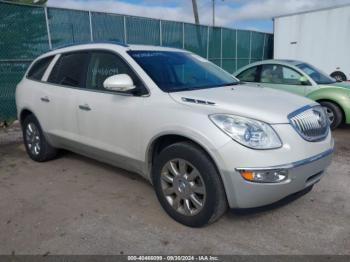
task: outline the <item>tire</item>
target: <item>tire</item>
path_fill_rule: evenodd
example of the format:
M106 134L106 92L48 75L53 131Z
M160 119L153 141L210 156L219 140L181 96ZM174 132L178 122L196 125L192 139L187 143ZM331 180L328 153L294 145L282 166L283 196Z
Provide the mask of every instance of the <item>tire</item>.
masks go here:
M152 172L153 183L159 202L168 215L178 222L187 226L194 227L200 227L215 222L224 214L227 209L227 201L224 187L218 172L213 162L203 150L197 146L189 142L181 142L170 145L161 151L154 161ZM179 173L175 176L170 170L175 170L171 168L172 165ZM183 169L179 168L182 162ZM170 175L172 182L168 181ZM197 205L200 201L202 205ZM172 190L175 193L171 194Z
M335 104L331 102L325 101L321 101L320 103L324 109L325 109L330 121L330 126L332 130L337 128L343 121L343 115L341 109Z
M46 139L39 123L35 116L31 114L29 115L23 120L22 125L23 139L27 153L32 160L39 162L44 162L52 159L56 157L57 153L57 149L51 146Z
M338 83L339 82L347 81L347 77L346 76L343 72L337 71L335 73L334 71L331 75L331 77L335 79Z

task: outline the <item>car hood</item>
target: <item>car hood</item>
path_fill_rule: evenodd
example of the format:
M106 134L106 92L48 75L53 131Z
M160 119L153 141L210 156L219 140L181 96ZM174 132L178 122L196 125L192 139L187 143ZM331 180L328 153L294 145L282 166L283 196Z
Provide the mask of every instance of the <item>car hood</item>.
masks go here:
M272 124L283 123L289 123L288 114L297 110L307 105L315 104L315 102L304 97L277 90L260 87L252 87L245 85L236 85L234 86L213 88L189 91L175 92L168 94L177 102L189 106L206 108L209 114L222 113L232 114L252 118Z

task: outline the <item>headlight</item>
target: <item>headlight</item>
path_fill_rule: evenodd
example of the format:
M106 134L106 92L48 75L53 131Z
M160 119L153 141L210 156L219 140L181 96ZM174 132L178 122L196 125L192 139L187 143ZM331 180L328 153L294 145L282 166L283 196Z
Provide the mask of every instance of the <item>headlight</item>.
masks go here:
M282 143L280 139L276 133L270 125L266 123L259 121L243 117L231 115L221 114L209 115L210 120L220 129L229 136L237 142L247 147L255 149L273 149L281 147Z

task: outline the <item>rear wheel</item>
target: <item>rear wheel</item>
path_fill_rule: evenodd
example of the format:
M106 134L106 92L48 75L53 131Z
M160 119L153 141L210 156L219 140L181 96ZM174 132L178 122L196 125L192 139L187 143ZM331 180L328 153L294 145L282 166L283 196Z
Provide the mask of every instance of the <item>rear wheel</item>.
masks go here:
M347 77L346 76L343 72L337 71L338 72L333 72L331 75L331 77L335 79L338 83L339 82L347 81Z
M215 221L223 215L227 208L227 203L224 188L220 177L212 161L203 150L191 143L187 142L181 142L169 146L162 151L156 158L154 162L153 175L153 182L158 199L166 212L175 220L185 225L193 227L200 227Z
M28 115L23 121L22 125L23 137L24 142L26 150L28 154L31 159L38 162L42 162L50 160L56 157L57 153L57 149L51 146L48 142L43 134L41 127L38 121L34 115Z
M320 102L320 103L325 110L327 114L330 124L331 129L335 129L336 128L342 123L343 119L343 115L341 109L335 104L331 102L325 101Z

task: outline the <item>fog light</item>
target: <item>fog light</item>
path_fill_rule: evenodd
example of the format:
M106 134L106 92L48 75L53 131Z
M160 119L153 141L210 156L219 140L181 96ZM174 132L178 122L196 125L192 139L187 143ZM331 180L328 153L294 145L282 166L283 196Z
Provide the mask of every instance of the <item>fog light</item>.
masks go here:
M281 170L239 170L240 173L242 177L246 180L251 182L264 183L279 183L284 181L287 180L288 176L288 171L284 169L279 169Z

